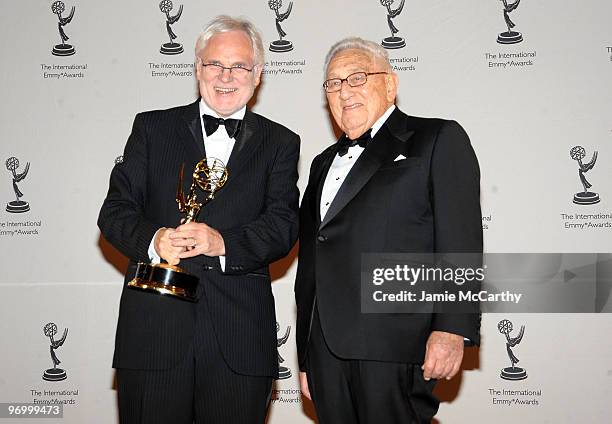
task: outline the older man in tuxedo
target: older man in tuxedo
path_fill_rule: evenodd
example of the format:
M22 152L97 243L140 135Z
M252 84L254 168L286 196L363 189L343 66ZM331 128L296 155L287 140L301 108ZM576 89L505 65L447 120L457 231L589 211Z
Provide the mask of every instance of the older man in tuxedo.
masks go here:
M467 135L456 122L407 116L395 106L398 78L391 68L386 51L376 43L350 37L335 44L327 55L324 87L331 113L344 134L338 142L325 150L313 160L300 211L300 251L295 290L297 306L297 339L302 391L313 398L320 424L393 423L429 423L438 408L438 401L432 393L436 379L449 379L458 372L462 361L465 340L479 343L479 315L442 313L390 314L361 312L360 285L361 254L385 252L423 253L482 252L482 233L479 197L479 167Z
M100 213L98 224L104 236L131 260L125 282L132 280L137 262L165 261L199 277L198 303L191 303L123 286L113 365L117 371L121 423L264 423L272 380L277 376L278 368L275 314L268 265L287 254L297 239L298 208L297 165L299 153L299 137L286 128L250 111L246 106L259 82L264 62L261 36L249 21L219 16L204 29L196 44L196 72L201 98L189 105L137 114L122 160L112 171L109 191ZM203 157L214 157L227 164L228 180L212 201L203 207L198 220L182 225L175 198L179 170L184 163L188 174ZM192 181L184 181L186 191Z

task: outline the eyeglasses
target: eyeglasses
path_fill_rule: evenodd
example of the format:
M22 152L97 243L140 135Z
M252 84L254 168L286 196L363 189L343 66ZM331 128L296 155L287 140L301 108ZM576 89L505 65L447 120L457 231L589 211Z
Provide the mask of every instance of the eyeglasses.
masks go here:
M246 77L249 73L253 71L254 67L250 69L244 66L240 65L234 65L227 67L217 63L205 63L200 60L200 64L204 69L205 72L211 76L217 76L222 75L225 70L229 70L230 74L236 77Z
M343 79L337 78L329 79L324 82L323 85L324 90L328 93L336 92L341 90L342 84L345 80L350 87L355 87L363 85L367 82L367 76L372 75L384 74L388 74L388 72L357 72L347 76L347 77Z

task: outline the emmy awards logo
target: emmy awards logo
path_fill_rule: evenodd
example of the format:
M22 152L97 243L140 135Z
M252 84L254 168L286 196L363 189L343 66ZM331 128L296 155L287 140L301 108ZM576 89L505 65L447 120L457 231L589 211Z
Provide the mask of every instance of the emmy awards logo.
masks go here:
M583 205L589 205L598 203L600 200L599 194L587 190L593 186L587 181L587 180L584 174L593 168L596 162L598 153L599 152L595 151L589 163L585 164L581 161L586 157L586 150L581 146L575 146L570 151L570 157L578 162L579 168L578 172L580 180L583 186L583 192L576 193L573 199L573 203Z
M384 38L381 44L384 48L389 49L397 49L405 47L405 40L401 37L395 36L400 30L393 24L392 19L398 16L402 11L404 6L405 0L401 0L400 5L394 10L391 9L391 6L394 2L394 0L380 0L381 5L387 7L387 20L389 28L391 32L391 36Z
M274 41L270 43L269 50L273 52L288 52L293 50L293 45L291 41L286 40L282 39L287 35L285 31L281 28L280 23L287 19L291 13L292 9L293 2L291 1L287 9L284 13L278 13L282 6L282 0L269 0L268 3L270 9L275 11L276 19L276 28L280 39Z
M522 34L519 32L511 30L516 26L511 20L508 14L513 11L519 6L520 0L516 0L513 4L508 4L507 0L502 0L504 8L503 12L506 25L508 30L499 34L497 38L497 42L501 44L513 44L520 43L523 39Z
M173 41L178 37L172 30L171 25L177 22L180 18L182 14L183 9L183 5L180 6L178 11L176 15L170 16L169 12L173 9L173 4L171 0L162 0L159 5L160 11L166 15L166 27L170 42L162 44L160 49L160 53L167 55L174 55L179 54L183 52L183 46L179 43Z
M223 187L227 181L228 173L223 162L215 158L204 158L196 164L192 177L192 183L186 197L183 191L183 183L184 163L180 170L176 199L180 213L186 214L183 223L188 223L196 220L202 207L214 199L215 193ZM154 264L138 263L134 278L127 284L130 287L161 294L174 296L180 299L195 302L197 301L196 288L199 282L198 277L190 274L177 267L166 263ZM197 187L207 196L200 202L197 197Z
M282 380L290 378L292 374L290 369L286 367L280 365L285 361L278 352L279 370L279 375L278 380ZM289 326L286 330L284 335L279 339L277 339L277 347L280 347L286 343L289 337L291 326ZM276 324L277 334L280 330L280 326L278 322Z
M512 348L519 344L523 338L525 326L521 326L519 333L517 337L510 337L510 334L513 330L513 325L511 321L504 319L498 323L498 331L506 336L506 344L508 356L511 362L511 366L502 369L500 376L502 379L509 380L522 380L527 378L527 373L525 369L515 366L519 361L512 351Z
M75 6L72 6L70 13L67 17L62 17L62 14L65 10L65 4L61 1L57 0L51 5L51 9L53 13L57 15L58 19L58 29L59 33L62 43L54 46L52 50L52 54L56 56L69 56L75 54L75 50L73 46L65 43L69 38L62 28L72 21L75 11Z
M56 341L54 338L58 331L57 325L54 323L49 323L44 326L43 331L45 336L49 337L51 343L50 346L50 353L53 364L53 368L47 369L44 373L42 379L49 381L58 381L65 380L67 377L65 370L57 367L61 362L55 354L55 350L63 345L67 337L68 329L66 328L61 339Z
M30 209L28 202L20 200L21 197L23 197L23 193L18 189L17 183L23 180L27 176L29 169L30 162L28 162L25 167L24 171L18 174L16 171L19 167L19 160L15 157L11 157L6 160L6 166L7 170L11 172L13 176L13 188L15 193L16 199L15 201L10 201L6 207L6 211L12 213L21 213L29 211Z

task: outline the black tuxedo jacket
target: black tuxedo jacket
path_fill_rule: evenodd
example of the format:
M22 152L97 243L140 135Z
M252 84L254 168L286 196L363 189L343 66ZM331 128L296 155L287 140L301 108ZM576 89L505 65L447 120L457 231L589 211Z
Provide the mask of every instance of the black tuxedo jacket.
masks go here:
M396 108L362 153L339 190L322 223L320 217L320 201L322 186L338 148L334 144L315 158L311 166L309 179L300 210L300 248L295 290L297 309L297 328L296 333L300 366L305 367L306 351L315 303L319 313L323 333L330 349L340 358L417 363L423 363L426 341L431 331L438 330L462 335L477 343L479 339L479 314L399 314L361 313L360 286L360 262L362 253L406 252L410 253L453 252L482 252L482 229L479 196L479 167L467 135L456 122L407 116ZM402 154L406 159L395 161Z
M200 278L198 289L199 302L195 304L169 297L156 295L124 287L121 299L113 365L117 368L146 369L163 369L171 367L184 358L193 341L196 310L209 309L218 344L227 363L236 373L276 377L278 368L275 312L268 267L270 263L286 255L296 241L297 235L299 193L296 185L300 137L284 127L248 110L227 165L229 179L212 201L203 207L198 220L220 231L224 239L226 251L226 265L223 273L217 257L200 256L182 261L178 266ZM195 164L205 156L198 101L190 105L138 114L124 151L123 162L115 166L110 176L110 187L99 216L98 224L104 237L131 260L124 284L132 279L137 261L149 262L147 250L155 233L160 227L177 227L181 218L175 199L180 166L185 163L184 192L188 191Z

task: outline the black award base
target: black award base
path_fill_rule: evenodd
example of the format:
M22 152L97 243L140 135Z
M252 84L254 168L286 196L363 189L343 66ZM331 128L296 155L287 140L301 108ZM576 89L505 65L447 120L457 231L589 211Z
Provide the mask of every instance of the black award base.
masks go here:
M58 44L60 45L55 45L53 49L52 50L52 54L56 56L70 56L74 54L75 54L75 50L73 46L69 44Z
M404 39L400 37L397 37L393 36L395 37L390 37L384 38L381 44L384 48L389 49L397 49L405 47L406 44Z
M175 266L172 266L166 263L158 264L154 264L138 263L135 275L132 280L128 283L128 287L164 295L169 295L184 300L192 302L197 302L196 290L199 280L197 277L186 272Z
M58 368L54 368L52 369L48 369L44 372L43 377L44 380L49 381L58 381L65 380L67 377L65 370Z
M29 211L30 209L28 202L22 201L10 201L6 206L6 211L12 213L23 213Z
M291 370L286 367L280 366L279 367L279 375L278 380L282 380L290 378L292 375Z
M583 205L588 205L595 204L600 202L600 198L598 194L597 193L589 192L579 192L581 193L576 193L574 196L573 203Z
M497 40L498 43L503 44L514 44L522 42L523 40L522 34L518 32L514 31L508 31L499 34Z
M178 54L183 53L184 50L182 44L172 42L174 43L165 43L161 46L160 51L160 53L167 55L174 55Z
M505 367L501 372L500 376L502 379L509 380L522 380L527 378L527 374L525 370L523 368L517 367Z
M270 43L269 50L273 52L288 52L294 49L291 41L285 40L277 40Z

